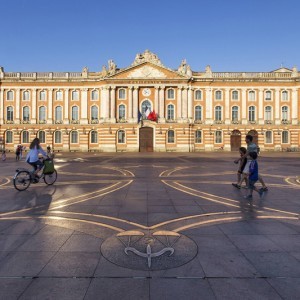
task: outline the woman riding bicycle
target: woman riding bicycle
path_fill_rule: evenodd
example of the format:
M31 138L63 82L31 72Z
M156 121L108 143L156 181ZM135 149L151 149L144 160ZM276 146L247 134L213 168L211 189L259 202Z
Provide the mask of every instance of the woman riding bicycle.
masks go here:
M34 170L34 175L36 176L43 166L43 164L42 160L39 159L39 154L44 156L47 157L47 153L44 151L40 145L40 141L38 138L34 138L30 145L30 150L27 155L26 160L26 162L32 166L33 166Z

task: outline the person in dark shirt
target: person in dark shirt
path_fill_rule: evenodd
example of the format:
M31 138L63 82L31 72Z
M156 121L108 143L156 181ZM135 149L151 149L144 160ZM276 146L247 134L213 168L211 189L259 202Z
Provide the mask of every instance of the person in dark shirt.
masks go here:
M253 196L252 195L254 190L259 193L260 197L262 198L264 194L264 193L263 189L257 189L259 188L255 187L255 184L259 178L258 172L257 153L255 152L249 152L249 154L248 154L251 159L251 161L249 167L248 187L248 193L244 198L251 200Z
M247 151L248 150L244 147L240 147L239 149L240 159L234 161L234 163L238 164L239 162L239 167L237 173L237 183L232 183L233 186L240 189L241 186L239 185L242 181L242 177L243 171L247 162L247 158L245 155ZM245 183L246 181L246 186L248 186L247 182L248 178L246 177L244 177Z

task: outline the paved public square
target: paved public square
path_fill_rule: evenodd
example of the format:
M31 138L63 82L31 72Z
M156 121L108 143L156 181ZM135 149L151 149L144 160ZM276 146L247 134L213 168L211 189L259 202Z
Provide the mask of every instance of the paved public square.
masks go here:
M238 153L220 152L209 153L58 153L55 160L59 180L52 186L47 186L43 182L31 185L28 190L21 192L15 190L12 180L16 167L28 167L24 161L16 162L12 153L0 166L0 299L178 299L300 299L300 153L262 153L258 160L260 172L269 188L261 200L256 192L251 202L242 198L248 190L235 188L230 184L236 181L237 166L233 162Z

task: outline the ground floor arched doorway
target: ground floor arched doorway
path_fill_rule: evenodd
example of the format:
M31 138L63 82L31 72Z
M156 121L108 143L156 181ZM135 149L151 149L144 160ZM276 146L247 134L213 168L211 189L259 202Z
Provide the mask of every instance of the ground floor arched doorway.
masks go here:
M139 151L142 152L153 152L153 128L149 127L141 127L139 131Z
M241 146L241 132L238 130L233 130L231 133L230 139L231 151L238 151Z

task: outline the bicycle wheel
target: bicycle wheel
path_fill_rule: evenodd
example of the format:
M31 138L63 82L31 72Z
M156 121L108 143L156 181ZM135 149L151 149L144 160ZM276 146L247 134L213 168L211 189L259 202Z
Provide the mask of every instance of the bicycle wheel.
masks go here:
M20 171L16 173L13 179L14 186L17 190L22 191L26 190L29 186L31 182L30 172L26 171Z
M57 172L55 169L54 172L51 174L44 174L44 181L47 185L51 185L54 184L57 179Z

